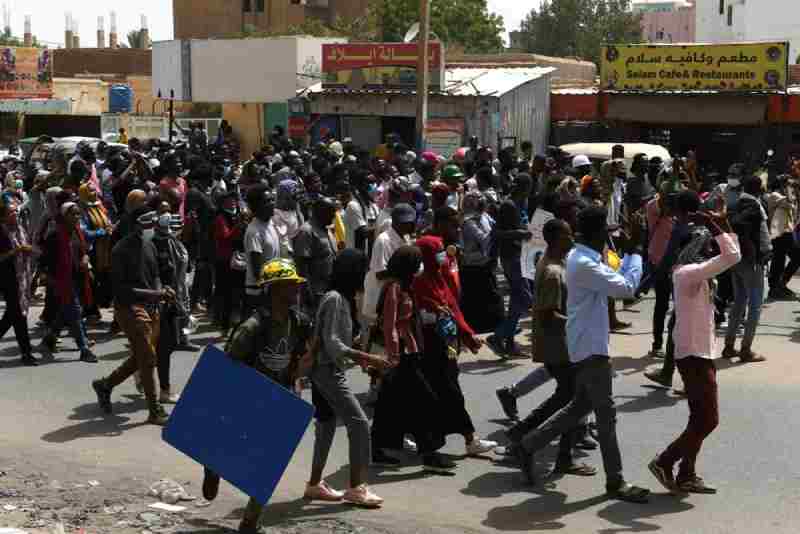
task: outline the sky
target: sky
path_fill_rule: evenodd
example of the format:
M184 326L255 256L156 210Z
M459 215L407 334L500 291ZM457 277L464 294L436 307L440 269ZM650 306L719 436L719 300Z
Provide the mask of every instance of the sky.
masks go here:
M98 16L105 16L106 36L109 30L110 13L113 9L117 14L118 33L122 42L127 32L140 27L140 18L143 14L147 16L152 41L167 40L173 38L172 7L171 0L75 0L64 2L57 2L53 0L0 0L0 4L8 5L11 13L12 34L22 37L25 15L32 15L32 33L42 42L51 46L63 45L65 24L65 14L68 10L79 23L79 32L83 45L94 45L96 40L97 20ZM488 0L490 10L503 15L507 32L517 29L522 19L531 8L531 2L515 2L511 0Z

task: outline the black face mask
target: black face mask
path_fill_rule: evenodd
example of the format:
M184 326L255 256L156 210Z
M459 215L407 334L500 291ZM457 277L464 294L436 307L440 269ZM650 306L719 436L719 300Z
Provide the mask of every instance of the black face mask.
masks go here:
M270 220L274 214L275 209L274 204L269 204L269 205L261 207L256 214L259 219L266 222Z

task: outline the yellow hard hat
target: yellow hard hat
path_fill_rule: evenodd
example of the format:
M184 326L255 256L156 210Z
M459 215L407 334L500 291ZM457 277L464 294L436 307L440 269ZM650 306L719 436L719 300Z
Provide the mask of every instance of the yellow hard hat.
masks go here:
M285 259L276 259L265 264L257 281L257 286L262 287L277 282L285 281L297 284L301 284L307 281L298 275L296 267L292 261Z

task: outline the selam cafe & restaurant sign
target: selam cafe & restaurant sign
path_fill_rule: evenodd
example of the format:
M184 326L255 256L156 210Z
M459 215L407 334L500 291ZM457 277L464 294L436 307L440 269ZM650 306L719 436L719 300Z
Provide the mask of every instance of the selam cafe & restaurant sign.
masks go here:
M708 45L704 44L642 45L610 45L603 47L601 57L601 89L609 91L633 91L640 92L701 90L731 92L783 92L787 89L789 43L783 42Z
M406 89L415 87L417 79L418 55L418 43L359 43L357 44L327 44L322 46L323 60L322 69L324 76L323 87L328 88L346 88L356 90L398 88ZM429 69L431 73L431 86L442 86L444 79L444 65L443 48L440 42L431 42L429 50Z

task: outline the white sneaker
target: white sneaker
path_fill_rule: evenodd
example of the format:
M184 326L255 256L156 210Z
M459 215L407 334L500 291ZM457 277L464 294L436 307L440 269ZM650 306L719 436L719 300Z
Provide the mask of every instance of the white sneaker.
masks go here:
M304 494L304 498L314 500L333 502L341 501L345 495L345 493L331 488L325 481L321 481L319 484L314 486L307 484L306 490Z
M371 508L378 508L383 504L384 499L372 493L366 484L362 484L358 487L349 489L344 495L343 500L346 502L357 506Z
M497 442L479 439L475 439L473 442L466 445L466 452L467 456L475 456L487 453L492 451L498 446Z
M163 404L176 404L180 398L178 394L173 394L170 389L163 389L160 391L159 402Z
M404 450L412 453L416 453L418 451L418 447L416 443L410 439L408 438L404 438L403 443L403 448Z

